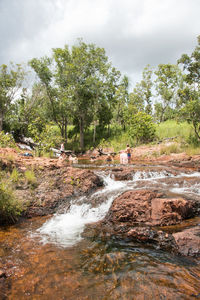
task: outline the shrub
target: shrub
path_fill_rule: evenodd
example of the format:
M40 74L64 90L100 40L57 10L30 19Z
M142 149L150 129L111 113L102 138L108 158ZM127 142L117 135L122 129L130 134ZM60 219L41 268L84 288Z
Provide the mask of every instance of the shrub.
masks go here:
M12 171L11 175L10 176L11 180L13 181L11 182L17 183L19 181L20 177L20 175L17 169L15 167Z
M12 135L8 133L9 134L5 134L4 131L0 131L0 147L1 147L5 148L4 147L16 148L16 145L14 139Z
M137 143L140 142L144 143L147 142L151 142L155 138L156 132L155 124L154 124L151 116L143 112L138 112L137 114L130 116L129 117L128 124L129 122L129 132L130 136L134 139L135 138Z
M22 211L22 205L19 200L16 199L12 190L8 183L2 182L0 182L0 224L13 223L15 223Z
M25 173L25 178L29 184L34 185L32 186L36 185L36 183L37 181L33 170L26 170Z
M167 146L163 146L160 151L160 155L166 154L164 155L170 155L172 153L180 153L181 151L181 150L178 144L173 143L173 144Z

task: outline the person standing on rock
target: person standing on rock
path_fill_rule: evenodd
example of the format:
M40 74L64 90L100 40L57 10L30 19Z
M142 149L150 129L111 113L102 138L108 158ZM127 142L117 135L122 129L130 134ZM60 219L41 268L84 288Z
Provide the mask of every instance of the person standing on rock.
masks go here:
M130 149L129 144L127 144L126 150L128 162L129 164L131 161L131 147Z
M60 147L61 154L62 153L65 151L64 147L64 143L62 143Z

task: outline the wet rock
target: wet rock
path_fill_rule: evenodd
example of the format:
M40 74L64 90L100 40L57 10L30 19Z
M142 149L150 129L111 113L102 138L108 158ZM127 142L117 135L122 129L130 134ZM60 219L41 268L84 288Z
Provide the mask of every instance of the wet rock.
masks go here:
M133 168L113 168L112 171L112 178L117 181L130 180L133 178L133 174L134 172Z
M90 193L94 190L103 185L102 179L95 174L89 170L85 170L77 169L70 167L64 167L57 169L53 170L49 170L44 177L44 170L42 173L42 177L38 181L38 185L35 189L30 192L30 190L24 190L18 191L18 195L22 197L26 196L26 197L30 202L25 212L24 211L24 216L29 218L35 216L42 216L51 214L55 213L58 209L60 205L66 204L68 206L70 199L75 196L78 196Z
M186 231L186 234L181 233L171 234L156 229L155 226L164 226L178 224L185 219L193 216L197 213L200 206L199 202L182 198L167 198L164 194L157 191L149 190L143 190L127 191L122 194L113 201L109 211L104 219L100 224L100 236L104 237L115 236L124 239L130 239L138 242L150 244L162 249L186 255L196 255L200 253L200 226L190 233Z
M135 240L142 243L154 244L155 245L159 248L170 251L178 252L178 248L174 238L171 234L166 233L162 231L153 230L152 228L146 227L134 227L127 232L127 237L132 240Z
M128 191L124 193L115 199L106 217L108 222L117 223L127 223L131 225L142 224L153 226L157 225L161 226L165 226L179 223L183 220L194 215L197 210L197 203L193 201L186 200L182 198L175 198L167 199L163 194L156 191L146 190L137 190L135 191Z
M200 256L200 226L198 226L184 230L181 232L174 233L173 236L178 247L178 249L179 253L180 253L187 256Z

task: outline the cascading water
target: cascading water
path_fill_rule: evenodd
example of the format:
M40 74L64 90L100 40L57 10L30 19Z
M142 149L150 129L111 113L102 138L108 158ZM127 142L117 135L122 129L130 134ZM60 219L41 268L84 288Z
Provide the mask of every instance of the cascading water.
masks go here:
M101 190L93 194L91 198L102 195L101 196L107 200L96 207L92 207L91 203L75 204L73 203L74 201L71 202L70 209L66 213L62 214L57 214L49 220L40 228L36 231L41 235L41 241L44 243L51 242L64 247L71 246L81 240L81 233L83 232L84 226L88 223L96 222L100 220L104 217L108 210L114 198L127 185L122 182L117 182L112 179L109 175L103 176L105 187ZM85 202L82 196L81 198L81 202ZM77 199L75 203L80 202L80 199Z
M158 168L146 170L142 167L134 172L132 180L126 181L114 181L112 177L108 175L109 169L105 171L98 171L98 175L102 176L104 180L104 187L91 195L73 199L68 210L55 215L44 223L43 218L28 220L24 223L11 227L7 230L0 230L0 251L1 259L12 261L14 272L10 279L10 288L4 298L9 300L18 299L66 299L75 300L79 299L98 300L107 299L111 300L124 299L153 299L157 300L164 299L168 300L175 299L198 299L200 294L200 267L199 260L195 259L177 256L165 251L148 247L144 244L112 239L104 240L97 236L92 236L93 231L89 232L89 239L85 233L89 229L86 224L93 223L94 227L96 222L104 218L112 202L118 195L127 190L144 188L161 190L167 193L188 194L200 198L199 172L188 174L171 171L162 171ZM195 219L187 222L184 226L198 225L200 221ZM82 234L85 227L84 237Z

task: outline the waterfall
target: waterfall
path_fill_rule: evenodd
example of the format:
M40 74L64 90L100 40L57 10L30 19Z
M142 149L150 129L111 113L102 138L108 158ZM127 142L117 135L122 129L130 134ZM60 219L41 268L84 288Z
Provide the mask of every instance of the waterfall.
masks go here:
M51 219L44 223L42 227L37 230L37 234L39 234L42 242L46 243L50 242L63 247L68 247L73 245L78 242L82 239L81 234L84 230L84 226L89 223L96 222L104 218L114 198L126 187L126 183L114 181L109 175L103 175L104 185L105 185L103 189L94 193L91 197L91 201L93 197L102 197L102 199L106 199L98 207L94 207L89 203L78 204L79 202L83 202L83 196L76 200L77 203L71 202L70 208L66 213L60 214L55 214Z

